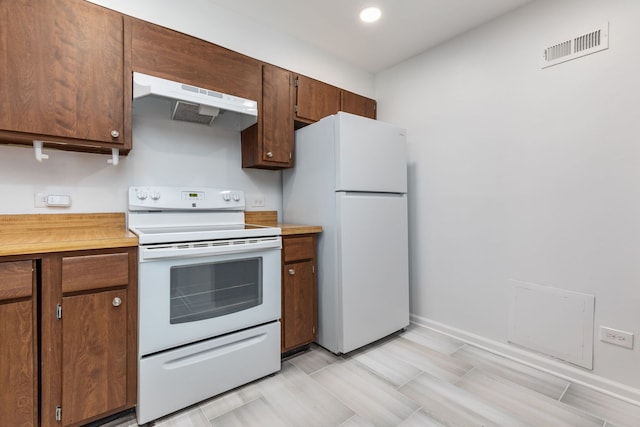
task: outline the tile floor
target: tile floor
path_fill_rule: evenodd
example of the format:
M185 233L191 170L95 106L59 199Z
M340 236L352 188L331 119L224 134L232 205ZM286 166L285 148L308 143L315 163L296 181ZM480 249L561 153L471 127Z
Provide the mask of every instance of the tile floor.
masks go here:
M478 349L423 327L411 326L406 331L340 358L315 345L311 350L283 361L281 373L249 384L156 421L155 427L259 427L338 426L342 427L387 426L416 427L454 426L501 426L640 427L640 407ZM137 427L133 414L109 423L109 427Z

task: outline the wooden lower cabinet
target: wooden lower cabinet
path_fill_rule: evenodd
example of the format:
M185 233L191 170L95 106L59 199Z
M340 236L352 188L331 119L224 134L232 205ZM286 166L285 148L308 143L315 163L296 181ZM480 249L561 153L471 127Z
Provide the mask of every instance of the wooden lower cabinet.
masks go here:
M7 426L37 426L38 409L37 390L37 360L36 305L34 261L30 260L0 262L0 424Z
M127 406L127 349L127 288L115 290L62 297L63 316L62 321L62 425L73 425L100 415L109 413Z
M43 259L43 278L42 313L42 347L41 426L79 426L122 411L134 407L136 402L137 359L137 247L89 251L69 252L50 255Z
M137 247L44 254L20 257L0 257L0 376L0 425L21 427L36 426L49 427L80 426L134 407L136 402L137 368Z
M282 266L282 312L281 316L282 330L281 338L282 342L281 352L287 352L315 341L317 336L317 286L316 265L317 261L316 240L316 234L295 236L283 236Z

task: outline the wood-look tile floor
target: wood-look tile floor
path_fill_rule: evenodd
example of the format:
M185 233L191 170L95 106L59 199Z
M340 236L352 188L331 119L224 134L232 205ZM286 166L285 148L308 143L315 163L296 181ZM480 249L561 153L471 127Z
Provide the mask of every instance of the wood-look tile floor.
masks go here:
M310 350L284 361L279 373L236 389L156 421L156 427L300 427L334 427L395 426L408 427L457 426L614 427L640 427L640 407L468 345L426 328L412 325L405 331L340 358L315 345ZM133 414L109 423L109 427L137 427Z

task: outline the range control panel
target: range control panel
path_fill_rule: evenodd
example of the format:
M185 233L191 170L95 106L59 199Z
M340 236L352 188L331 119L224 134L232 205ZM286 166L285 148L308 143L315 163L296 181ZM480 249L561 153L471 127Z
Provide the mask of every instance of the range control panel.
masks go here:
M128 202L130 211L154 211L177 210L245 210L245 197L243 191L206 187L170 187L154 186L135 186L129 188Z

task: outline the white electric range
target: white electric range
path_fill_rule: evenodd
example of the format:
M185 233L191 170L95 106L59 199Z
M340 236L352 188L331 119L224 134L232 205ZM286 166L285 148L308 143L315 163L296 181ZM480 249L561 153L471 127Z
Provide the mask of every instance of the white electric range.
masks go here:
M242 191L200 187L147 187L129 188L128 226L139 238L139 339L138 394L137 417L140 425L276 371L280 369L280 308L281 282L280 251L282 246L279 228L244 224L245 197Z

